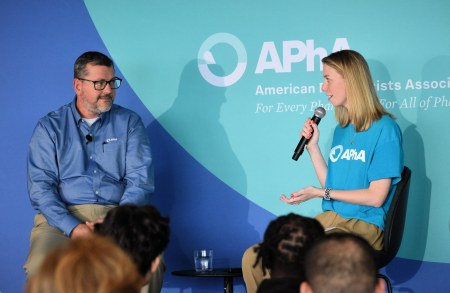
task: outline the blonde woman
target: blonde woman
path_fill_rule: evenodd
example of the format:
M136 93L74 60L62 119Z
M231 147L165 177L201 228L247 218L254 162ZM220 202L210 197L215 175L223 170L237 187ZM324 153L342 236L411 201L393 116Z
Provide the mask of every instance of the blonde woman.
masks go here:
M318 144L320 133L316 124L309 118L305 123L300 135L310 139L306 149L312 161L320 186L309 186L294 192L288 196L282 195L280 199L285 203L297 205L313 198L322 198L323 211L316 218L328 232L352 232L365 238L373 248L381 250L383 242L383 233L385 217L403 169L402 133L394 117L383 108L377 96L367 62L361 54L352 50L343 50L331 54L323 59L323 81L322 89L335 109L335 113L338 124L334 132L332 144L328 159L324 158ZM254 266L255 254L252 246L243 255L243 272L248 291L254 293L262 277L262 269Z

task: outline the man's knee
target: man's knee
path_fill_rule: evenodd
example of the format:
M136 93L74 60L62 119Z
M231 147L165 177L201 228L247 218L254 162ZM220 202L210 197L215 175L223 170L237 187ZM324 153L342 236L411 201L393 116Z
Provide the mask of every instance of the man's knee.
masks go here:
M49 252L60 246L65 244L69 239L64 233L57 228L49 225L46 221L43 215L39 214L35 216L35 224L31 232L30 239L30 246L26 262L24 265L24 268L27 278L36 271L42 262Z

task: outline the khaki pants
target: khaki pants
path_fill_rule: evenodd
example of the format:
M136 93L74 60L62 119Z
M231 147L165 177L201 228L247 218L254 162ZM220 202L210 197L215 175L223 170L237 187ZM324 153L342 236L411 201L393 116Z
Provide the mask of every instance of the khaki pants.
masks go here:
M71 239L57 228L49 225L45 217L39 213L34 217L34 225L31 232L30 239L30 247L26 262L24 267L27 277L33 274L38 268L48 253L54 249L66 243ZM87 221L93 221L105 216L109 210L115 207L111 205L107 206L92 204L86 204L84 205L76 205L68 207L69 212L83 223ZM165 266L164 261L161 261L159 266L153 275L149 284L144 287L146 292L156 293L161 291L163 280L163 274L165 270Z
M379 227L357 219L346 219L339 216L336 212L331 211L327 211L316 216L316 219L326 228L326 233L343 232L349 232L360 235L370 243L374 249L381 250L383 246L383 232ZM259 284L265 279L270 278L270 272L266 269L266 276L263 273L261 260L255 268L253 266L256 260L257 254L253 251L256 244L245 250L242 260L242 268L244 281L247 289L247 293L256 293Z
M372 247L376 250L381 250L383 247L384 234L382 230L377 226L360 220L354 219L348 219L340 217L336 212L331 211L327 211L316 216L316 219L325 227L326 233L341 232L346 232L356 234L367 240Z
M149 283L142 288L141 293L160 293L163 285L163 275L166 269L165 263L163 254L162 256L161 254L161 260L159 265L156 270L152 275Z
M242 267L243 277L246 287L248 293L256 293L258 287L261 282L265 279L270 278L270 272L266 268L266 274L263 273L262 264L261 259L257 266L253 267L257 257L257 255L253 249L259 244L255 244L246 250L243 255L242 262Z

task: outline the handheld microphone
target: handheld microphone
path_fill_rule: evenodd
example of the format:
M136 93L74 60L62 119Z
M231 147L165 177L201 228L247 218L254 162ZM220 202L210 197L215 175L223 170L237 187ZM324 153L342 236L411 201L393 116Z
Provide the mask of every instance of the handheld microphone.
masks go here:
M297 161L300 156L303 152L306 144L308 143L310 139L308 139L302 136L294 152L294 154L292 158L293 160ZM315 110L313 117L310 119L312 120L318 125L322 118L325 116L326 112L324 108L322 107L317 107Z
M86 140L86 144L87 144L93 141L93 137L90 133L85 136Z

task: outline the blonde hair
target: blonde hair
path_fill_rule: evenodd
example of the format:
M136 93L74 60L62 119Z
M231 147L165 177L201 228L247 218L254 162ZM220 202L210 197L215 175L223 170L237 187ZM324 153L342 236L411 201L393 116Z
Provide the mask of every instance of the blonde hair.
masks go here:
M32 275L27 283L26 288L26 293L50 293L54 292L63 293L139 293L143 285L143 280L132 260L117 246L110 239L99 236L94 236L83 238L70 241L68 245L58 248L49 254L44 260L38 271Z
M363 56L357 52L352 50L341 50L333 53L322 59L323 64L327 65L334 69L344 78L346 87L348 109L343 106L339 106L335 108L335 115L337 120L341 127L346 127L351 121L354 125L356 131L365 131L371 126L372 122L379 120L384 115L388 115L394 119L396 118L384 109L377 96L368 65Z

